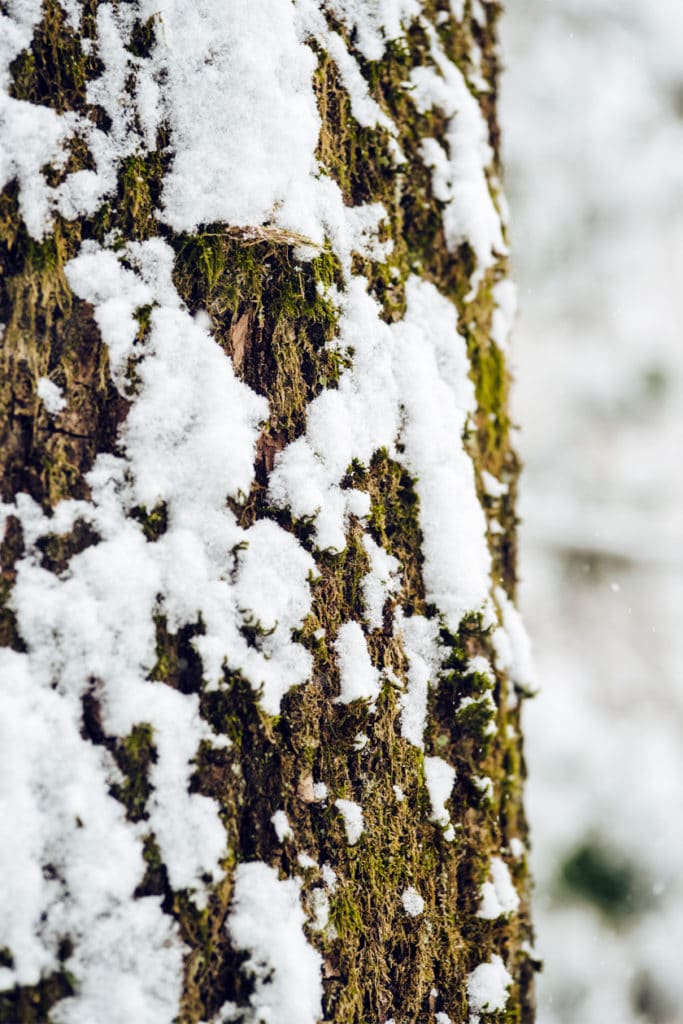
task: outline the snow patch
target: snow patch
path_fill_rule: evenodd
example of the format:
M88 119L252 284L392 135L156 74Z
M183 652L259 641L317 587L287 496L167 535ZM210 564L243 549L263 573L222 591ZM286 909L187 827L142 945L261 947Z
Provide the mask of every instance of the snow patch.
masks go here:
M402 463L414 479L420 505L420 524L424 539L424 576L427 600L438 605L450 630L455 633L465 612L487 609L490 563L484 514L478 501L471 459L462 445L456 443L476 405L464 338L458 333L455 308L430 284L412 276L406 286L407 308L404 320L392 326L381 320L379 308L360 279L350 279L347 290L340 298L340 332L337 345L354 348L354 365L342 372L337 389L322 392L309 406L306 432L277 456L268 491L275 505L289 507L297 518L313 518L318 548L344 550L348 497L340 484L354 458L367 465L377 449L387 448L393 458Z
M478 1024L479 1020L478 1014L485 1012L489 1013L502 1011L507 1003L508 989L512 982L512 978L499 954L492 954L490 961L480 965L469 974L467 980L467 992L471 1014L470 1019L470 1024Z
M507 864L499 857L492 857L490 867L490 881L485 882L481 888L481 901L477 916L489 920L494 920L501 916L516 912L519 905L519 897L511 878Z
M444 205L443 221L448 248L454 252L464 241L470 245L476 258L476 267L471 279L472 289L476 290L485 273L507 249L503 237L500 216L493 200L486 172L494 157L488 139L488 128L478 103L470 91L465 78L457 66L448 60L441 47L433 27L425 26L435 67L418 66L411 71L412 94L419 111L425 112L436 107L448 118L446 137L449 152L435 139L424 139L421 144L421 153L424 164L432 169L434 194Z
M381 60L388 42L400 38L409 22L421 15L421 6L418 0L375 0L371 3L366 3L361 0L329 0L327 5L334 15L351 31L355 31L358 49L367 60L374 61Z
M481 473L482 482L484 486L485 493L495 499L502 497L508 492L508 485L501 482L495 477L484 469Z
M286 813L284 810L280 809L274 812L270 819L273 826L279 842L282 843L285 839L293 838L293 832ZM315 861L312 865L315 866Z
M491 326L491 338L500 350L506 354L509 350L510 340L517 312L517 288L511 280L502 280L496 284L492 290L494 302L494 309Z
M327 928L329 919L330 905L329 896L322 887L316 887L310 893L308 899L308 906L310 917L310 927L315 931L323 931Z
M55 416L66 407L66 400L64 397L62 389L47 377L40 377L37 383L37 393L49 415Z
M321 1016L322 984L321 980L322 958L309 944L303 930L306 920L300 898L300 883L295 879L280 880L276 870L261 862L239 864L235 873L234 897L226 924L236 949L251 954L242 968L254 978L255 988L250 998L251 1013L247 1019L254 1024L274 1019L280 1024L316 1024Z
M496 587L495 596L501 611L502 625L494 631L492 638L498 667L507 671L512 682L527 692L537 689L537 679L530 641L520 614L501 587Z
M389 596L400 589L399 564L398 560L386 552L384 548L377 544L369 534L364 534L363 539L363 544L370 563L370 570L364 577L362 583L363 596L368 624L372 630L381 629L383 625L383 611L385 603Z
M242 673L262 695L263 708L277 715L284 692L309 678L312 656L291 639L310 609L309 579L315 574L315 563L291 535L269 520L261 520L245 531L238 527L224 500L247 493L252 480L254 451L260 422L267 414L266 402L235 378L232 365L205 328L183 309L171 280L173 252L159 239L141 244L129 244L121 253L137 270L124 268L115 254L89 244L65 269L72 289L95 306L95 317L110 350L114 380L121 391L126 389L126 370L137 332L134 310L141 305L156 303L150 317L151 330L136 367L139 389L119 438L127 461L100 456L91 475L93 480L104 474L115 478L123 513L137 503L151 509L164 500L170 527L156 543L142 546L137 558L156 576L153 601L162 592L170 630L202 618L206 632L195 641L208 680L214 687L222 683L224 662ZM119 530L135 530L117 511ZM257 642L249 644L243 629L256 630Z
M51 1011L51 1018L61 1023L106 1019L118 1024L134 1019L166 1024L177 1012L185 950L174 922L162 912L160 896L133 898L146 870L137 833L125 819L124 807L107 794L116 769L106 749L84 743L68 702L32 673L29 656L4 649L0 650L0 813L3 821L12 823L12 839L0 844L0 868L4 882L0 895L0 946L11 950L14 966L0 968L0 988L38 984L41 976L60 969L59 950L65 934L78 939L63 966L79 979L79 996L58 1002ZM118 993L114 1003L109 1002L111 991Z
M526 851L525 844L517 837L512 837L509 841L509 848L512 855L515 859L520 859L525 855Z
M446 807L446 803L452 791L456 776L455 769L440 757L426 757L424 761L426 782L432 809L431 820L444 827L448 826L450 822L450 814Z
M472 781L474 785L486 801L491 802L493 798L494 790L493 780L488 776L480 776L476 774L472 776Z
M341 624L334 646L340 675L340 695L334 702L346 704L362 699L371 701L373 706L380 693L380 673L372 664L362 628L358 622L351 621Z
M324 883L329 890L333 892L336 890L337 882L337 877L335 872L328 863L324 863L321 868L321 871Z
M429 681L434 678L440 666L438 639L438 623L418 615L405 618L399 609L395 618L395 631L402 636L404 650L408 663L407 683L405 691L401 698L401 735L420 749L424 748L424 731L426 723Z
M412 917L420 916L423 913L425 904L423 898L415 888L411 886L405 889L401 896L401 901L404 909L407 914Z
M340 812L343 818L347 839L349 845L355 845L362 835L364 828L364 823L362 809L357 803L344 799L340 798L335 801L335 805Z

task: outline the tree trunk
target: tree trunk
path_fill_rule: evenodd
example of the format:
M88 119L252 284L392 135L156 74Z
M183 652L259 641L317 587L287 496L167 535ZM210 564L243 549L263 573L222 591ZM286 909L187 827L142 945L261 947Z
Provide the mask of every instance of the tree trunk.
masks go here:
M0 278L3 542L0 632L4 897L0 897L0 1021L107 1022L421 1022L532 1021L532 976L519 700L529 682L525 640L514 606L516 457L511 446L505 349L511 316L498 148L496 2L413 0L391 5L310 2L189 5L11 1L0 6L4 96L0 110Z

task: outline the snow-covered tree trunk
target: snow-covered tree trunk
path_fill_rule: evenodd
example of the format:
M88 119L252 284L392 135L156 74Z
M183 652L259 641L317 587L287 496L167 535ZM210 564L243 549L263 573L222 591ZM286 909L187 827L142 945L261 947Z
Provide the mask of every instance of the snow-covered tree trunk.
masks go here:
M533 1008L519 697L529 682L525 638L514 607L516 458L511 447L505 354L512 311L498 153L496 3L479 0L209 0L204 1L7 0L0 5L0 249L2 541L0 736L0 1020L89 1024L253 1021L275 1024L531 1021Z

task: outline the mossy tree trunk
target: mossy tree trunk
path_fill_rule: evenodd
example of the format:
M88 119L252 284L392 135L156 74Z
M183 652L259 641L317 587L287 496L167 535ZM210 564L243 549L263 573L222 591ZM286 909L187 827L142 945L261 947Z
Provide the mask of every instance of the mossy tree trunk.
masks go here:
M316 558L311 606L295 639L313 657L310 679L286 693L278 717L264 712L252 684L228 663L219 689L206 687L196 641L205 628L201 616L175 630L160 604L155 612L156 658L147 678L196 698L203 719L229 743L199 746L191 788L218 803L226 836L223 872L203 909L171 885L154 833L144 831L156 750L154 729L142 719L126 737L108 732L95 683L82 696L82 741L103 748L121 775L110 791L138 828L146 869L135 896L159 896L184 946L184 981L177 1019L187 1023L214 1020L227 1002L246 1007L254 982L227 928L236 865L257 860L301 881L307 940L322 955L322 1020L340 1023L466 1020L479 1011L467 988L472 971L498 954L512 977L506 1006L485 1018L509 1022L533 1020L531 932L522 789L525 774L516 688L494 646L494 629L476 611L464 617L457 633L441 628L443 663L430 681L423 750L402 735L401 717L408 665L396 617L439 617L425 586L419 499L414 478L386 447L349 466L343 486L368 492L370 515L348 517L344 551L318 551L309 524L273 504L267 486L280 452L305 431L309 402L337 384L354 355L334 347L339 315L323 288L345 288L342 270L332 250L302 260L299 240L262 224L249 234L221 223L180 234L158 221L164 177L175 156L173 135L162 127L154 150L123 158L116 190L91 217L55 217L46 238L31 238L19 210L19 183L10 180L0 196L0 378L2 499L10 507L2 547L0 643L20 654L31 648L11 594L23 559L40 557L41 567L66 580L73 560L102 539L81 519L67 533L46 531L29 549L16 495L27 492L47 514L65 499L90 500L89 472L102 452L115 454L136 392L122 393L111 380L108 352L91 305L73 293L64 270L86 240L103 245L163 237L175 252L174 284L188 311L208 313L211 331L242 381L268 401L269 415L258 439L252 490L227 504L241 528L272 519ZM403 163L397 171L386 128L359 126L334 59L317 43L314 84L321 121L317 158L350 205L383 203L389 255L378 261L355 255L353 273L364 276L387 324L399 323L406 311L406 282L411 273L428 281L453 304L469 358L477 406L463 439L473 467L491 556L491 590L515 600L515 501L518 464L511 442L505 355L492 338L495 287L507 274L502 251L472 289L476 255L466 241L450 252L443 224L444 202L435 198L432 171L423 161L423 139L445 140L447 116L438 108L420 112L407 82L414 68L431 63L427 26L433 26L450 61L464 73L484 115L493 154L488 181L496 204L499 173L497 3L465 4L461 20L441 0L424 0L422 11L376 62L360 55L347 25L328 19L358 61L371 95L397 128ZM45 0L31 43L11 65L10 95L19 100L85 115L107 131L107 118L88 98L87 83L99 74L97 3L84 2L80 29L73 28L56 0ZM0 1021L44 1021L80 988L70 960L77 937L64 935L58 966L33 983L0 992ZM336 703L340 683L334 641L342 622L361 622L372 665L384 673L378 699ZM362 583L370 568L365 535L399 561L399 583L385 599L381 629L368 625ZM479 914L492 858L504 861L520 900L518 908L490 919ZM456 770L447 804L454 840L432 818L424 758L440 757ZM154 508L131 508L149 545L165 535L168 511L162 501ZM362 808L364 833L350 844L335 799L350 799ZM154 42L160 18L139 24L134 43L141 61ZM52 413L37 392L44 377L59 387L66 404ZM89 166L87 148L72 145L67 168L44 172L57 177ZM481 700L490 683L472 664L479 655L496 667L489 704ZM408 913L400 895L410 887L425 901L419 914ZM148 336L150 309L138 309L140 346ZM284 810L289 828L277 832L270 819ZM337 881L325 889L321 866L332 866ZM15 951L4 948L2 964L11 968ZM327 921L315 925L322 899ZM486 473L502 483L492 493Z

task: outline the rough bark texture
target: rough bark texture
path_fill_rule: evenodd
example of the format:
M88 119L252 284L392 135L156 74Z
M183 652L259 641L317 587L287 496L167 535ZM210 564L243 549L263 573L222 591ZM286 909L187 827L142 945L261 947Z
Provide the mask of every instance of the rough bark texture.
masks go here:
M449 844L430 818L422 752L399 734L399 691L385 685L373 715L365 703L332 704L340 685L330 641L343 620L363 617L359 586L368 560L352 520L345 552L320 556L313 608L301 632L315 662L312 680L286 695L278 719L263 713L250 686L234 673L220 692L203 692L201 663L190 642L202 624L171 634L163 617L157 620L157 663L151 677L186 693L200 693L202 714L233 742L226 750L200 749L194 783L198 791L219 800L228 839L225 879L201 913L182 893L172 892L152 833L144 841L148 872L139 894L160 893L188 948L182 1022L209 1021L227 999L245 1003L251 986L224 926L231 898L233 865L254 858L304 878L304 898L320 882L319 869L298 867L298 851L334 865L339 884L329 898L332 929L308 935L324 957L324 1020L332 1022L426 1022L447 1007L453 1022L467 1020L466 974L498 951L514 978L505 1012L486 1019L528 1023L533 1017L527 863L509 856L509 838L527 836L521 794L525 774L517 702L507 701L511 684L500 671L496 678L497 732L490 737L480 714L455 711L463 697L478 695L483 683L467 666L476 653L492 658L491 637L475 616L464 621L458 634L442 636L452 654L431 693L424 753L444 757L458 774L449 805L458 836ZM296 259L291 238L268 230L250 238L214 224L192 237L177 236L154 219L161 180L171 154L161 136L156 153L124 162L116 195L91 221L59 222L44 243L32 241L20 221L14 185L0 195L0 321L7 323L0 344L0 463L4 501L25 490L48 509L67 496L88 496L84 476L98 452L113 450L128 408L109 380L107 352L87 304L71 295L63 269L85 238L102 239L114 227L130 240L163 235L177 252L175 282L190 311L203 308L241 378L269 400L271 415L259 443L255 486L234 510L244 525L269 515L307 544L307 526L268 506L266 487L275 454L302 432L309 399L336 383L342 356L325 345L335 334L335 312L316 287L337 280L340 268L325 251L306 264ZM503 528L489 534L495 583L515 599L515 497L518 463L511 444L507 399L509 377L502 354L490 338L493 284L507 273L503 257L470 297L473 256L467 245L449 255L429 172L419 157L420 139L444 137L437 114L419 114L402 84L428 52L424 31L417 23L378 63L362 62L372 94L397 124L410 172L395 176L385 131L358 127L333 60L319 51L316 87L323 123L318 157L351 203L381 201L388 210L394 249L388 261L355 268L367 275L389 322L402 317L406 276L416 269L456 305L472 364L479 411L466 442L477 469L482 506ZM350 465L347 483L370 493L372 534L403 566L396 604L426 614L417 496L410 476L384 451L377 451L369 466ZM30 49L13 64L14 96L68 110L88 111L84 85L96 69L54 0L45 0L43 18ZM104 734L95 694L83 704L83 735L111 750L127 781L117 792L131 820L144 820L154 739L144 722L124 741ZM443 16L438 29L441 43L467 76L473 37L480 48L489 91L479 95L498 160L496 3L486 4L487 25L477 23L467 5L463 24ZM49 1021L51 1005L73 989L65 943L65 969L33 987L0 993L0 1021ZM522 899L519 913L490 922L476 916L491 857L502 853ZM2 547L0 642L21 651L23 643L7 600L22 547L21 527L10 519ZM393 631L391 598L384 609L384 629L365 631L373 663L405 678L405 655ZM365 832L356 846L347 845L341 817L331 803L312 799L312 780L325 779L332 795L356 800L364 808ZM85 527L44 543L44 565L59 574L71 556L96 540ZM49 418L35 393L41 375L61 385L68 403L64 412ZM136 511L150 540L165 531L164 506ZM406 915L398 895L408 885L417 886L426 903L423 915ZM479 474L486 469L510 486L502 499L487 496ZM279 842L269 819L278 808L286 811L294 836ZM425 0L425 15L434 22L449 9L439 0ZM139 26L140 53L155 30L154 21ZM475 784L484 775L494 782L490 800ZM73 167L87 166L88 153L73 151ZM361 750L353 745L359 732L370 738ZM94 37L93 4L84 24ZM140 337L147 327L141 310Z

